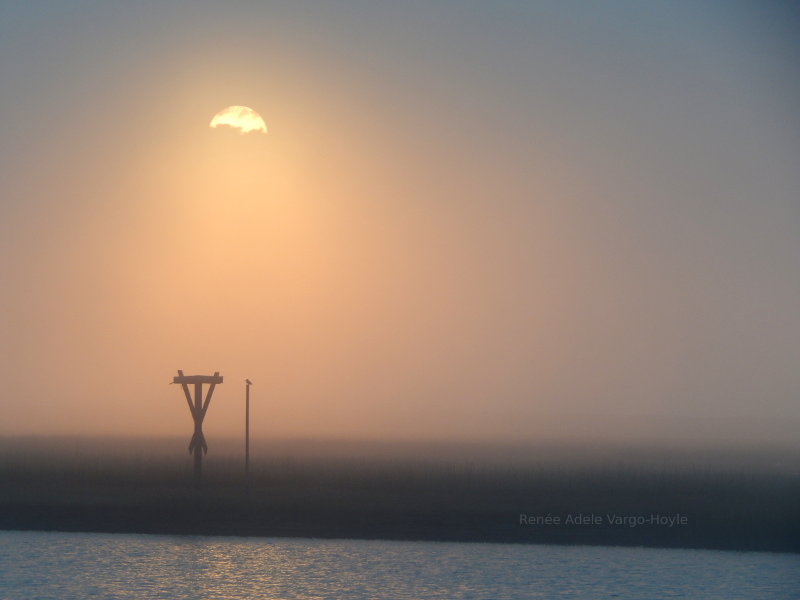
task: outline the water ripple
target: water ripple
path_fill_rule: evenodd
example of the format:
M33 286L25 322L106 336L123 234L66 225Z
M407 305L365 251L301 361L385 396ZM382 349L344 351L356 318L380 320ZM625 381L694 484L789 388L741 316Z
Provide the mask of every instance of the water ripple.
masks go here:
M0 532L0 599L70 598L204 600L268 599L273 600L490 599L505 600L544 598L618 598L622 599L696 597L731 600L757 598L762 600L795 598L800 585L800 559L797 555L627 548L535 546L516 545L292 539L259 539L30 532Z

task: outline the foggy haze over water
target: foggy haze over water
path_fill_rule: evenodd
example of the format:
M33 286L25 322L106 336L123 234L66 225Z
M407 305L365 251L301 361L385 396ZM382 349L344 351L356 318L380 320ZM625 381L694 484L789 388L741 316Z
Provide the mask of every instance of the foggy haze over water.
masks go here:
M403 3L235 4L222 13L214 2L176 2L151 5L76 2L42 10L34 3L5 3L0 9L0 102L8 116L0 126L0 371L3 383L0 435L176 436L191 433L181 389L168 385L176 371L223 374L204 428L210 444L241 434L245 376L253 380L253 430L263 439L461 440L488 443L548 440L681 444L796 443L800 418L800 203L797 12L789 3L710 2L694 3ZM256 108L270 132L259 139L207 128L211 116L234 103Z

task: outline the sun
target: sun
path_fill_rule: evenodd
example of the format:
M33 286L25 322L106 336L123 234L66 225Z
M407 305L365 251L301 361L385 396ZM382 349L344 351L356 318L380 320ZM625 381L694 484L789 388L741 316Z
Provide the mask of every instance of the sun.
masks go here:
M214 116L208 126L215 129L219 126L226 126L239 129L241 134L254 132L266 134L267 130L266 124L262 118L257 112L250 108L245 106L234 105L223 109Z

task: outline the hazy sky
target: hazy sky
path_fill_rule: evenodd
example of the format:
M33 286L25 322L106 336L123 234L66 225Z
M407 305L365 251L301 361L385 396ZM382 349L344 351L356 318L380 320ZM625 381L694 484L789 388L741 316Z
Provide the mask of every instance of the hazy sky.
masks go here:
M713 435L768 434L773 424L800 424L800 49L795 38L800 12L788 2L556 2L3 2L0 6L0 372L0 433L190 434L192 425L180 390L168 385L176 371L224 374L205 424L209 439L241 431L244 377L254 380L254 429L259 435L524 439L607 429L621 435L678 434L699 423ZM207 127L212 116L227 105L248 105L264 116L270 134L245 136Z

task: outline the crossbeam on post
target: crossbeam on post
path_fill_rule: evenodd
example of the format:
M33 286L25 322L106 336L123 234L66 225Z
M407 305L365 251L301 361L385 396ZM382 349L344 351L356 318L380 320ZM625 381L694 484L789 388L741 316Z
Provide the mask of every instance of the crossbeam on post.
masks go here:
M185 376L182 370L178 370L178 376L173 378L173 384L181 384L194 424L194 431L188 448L194 459L194 476L198 483L202 477L202 456L209 450L202 429L202 425L216 386L224 381L217 371L212 375L199 375ZM209 385L208 391L204 398L202 387L204 383ZM194 385L194 399L190 392L189 385Z

